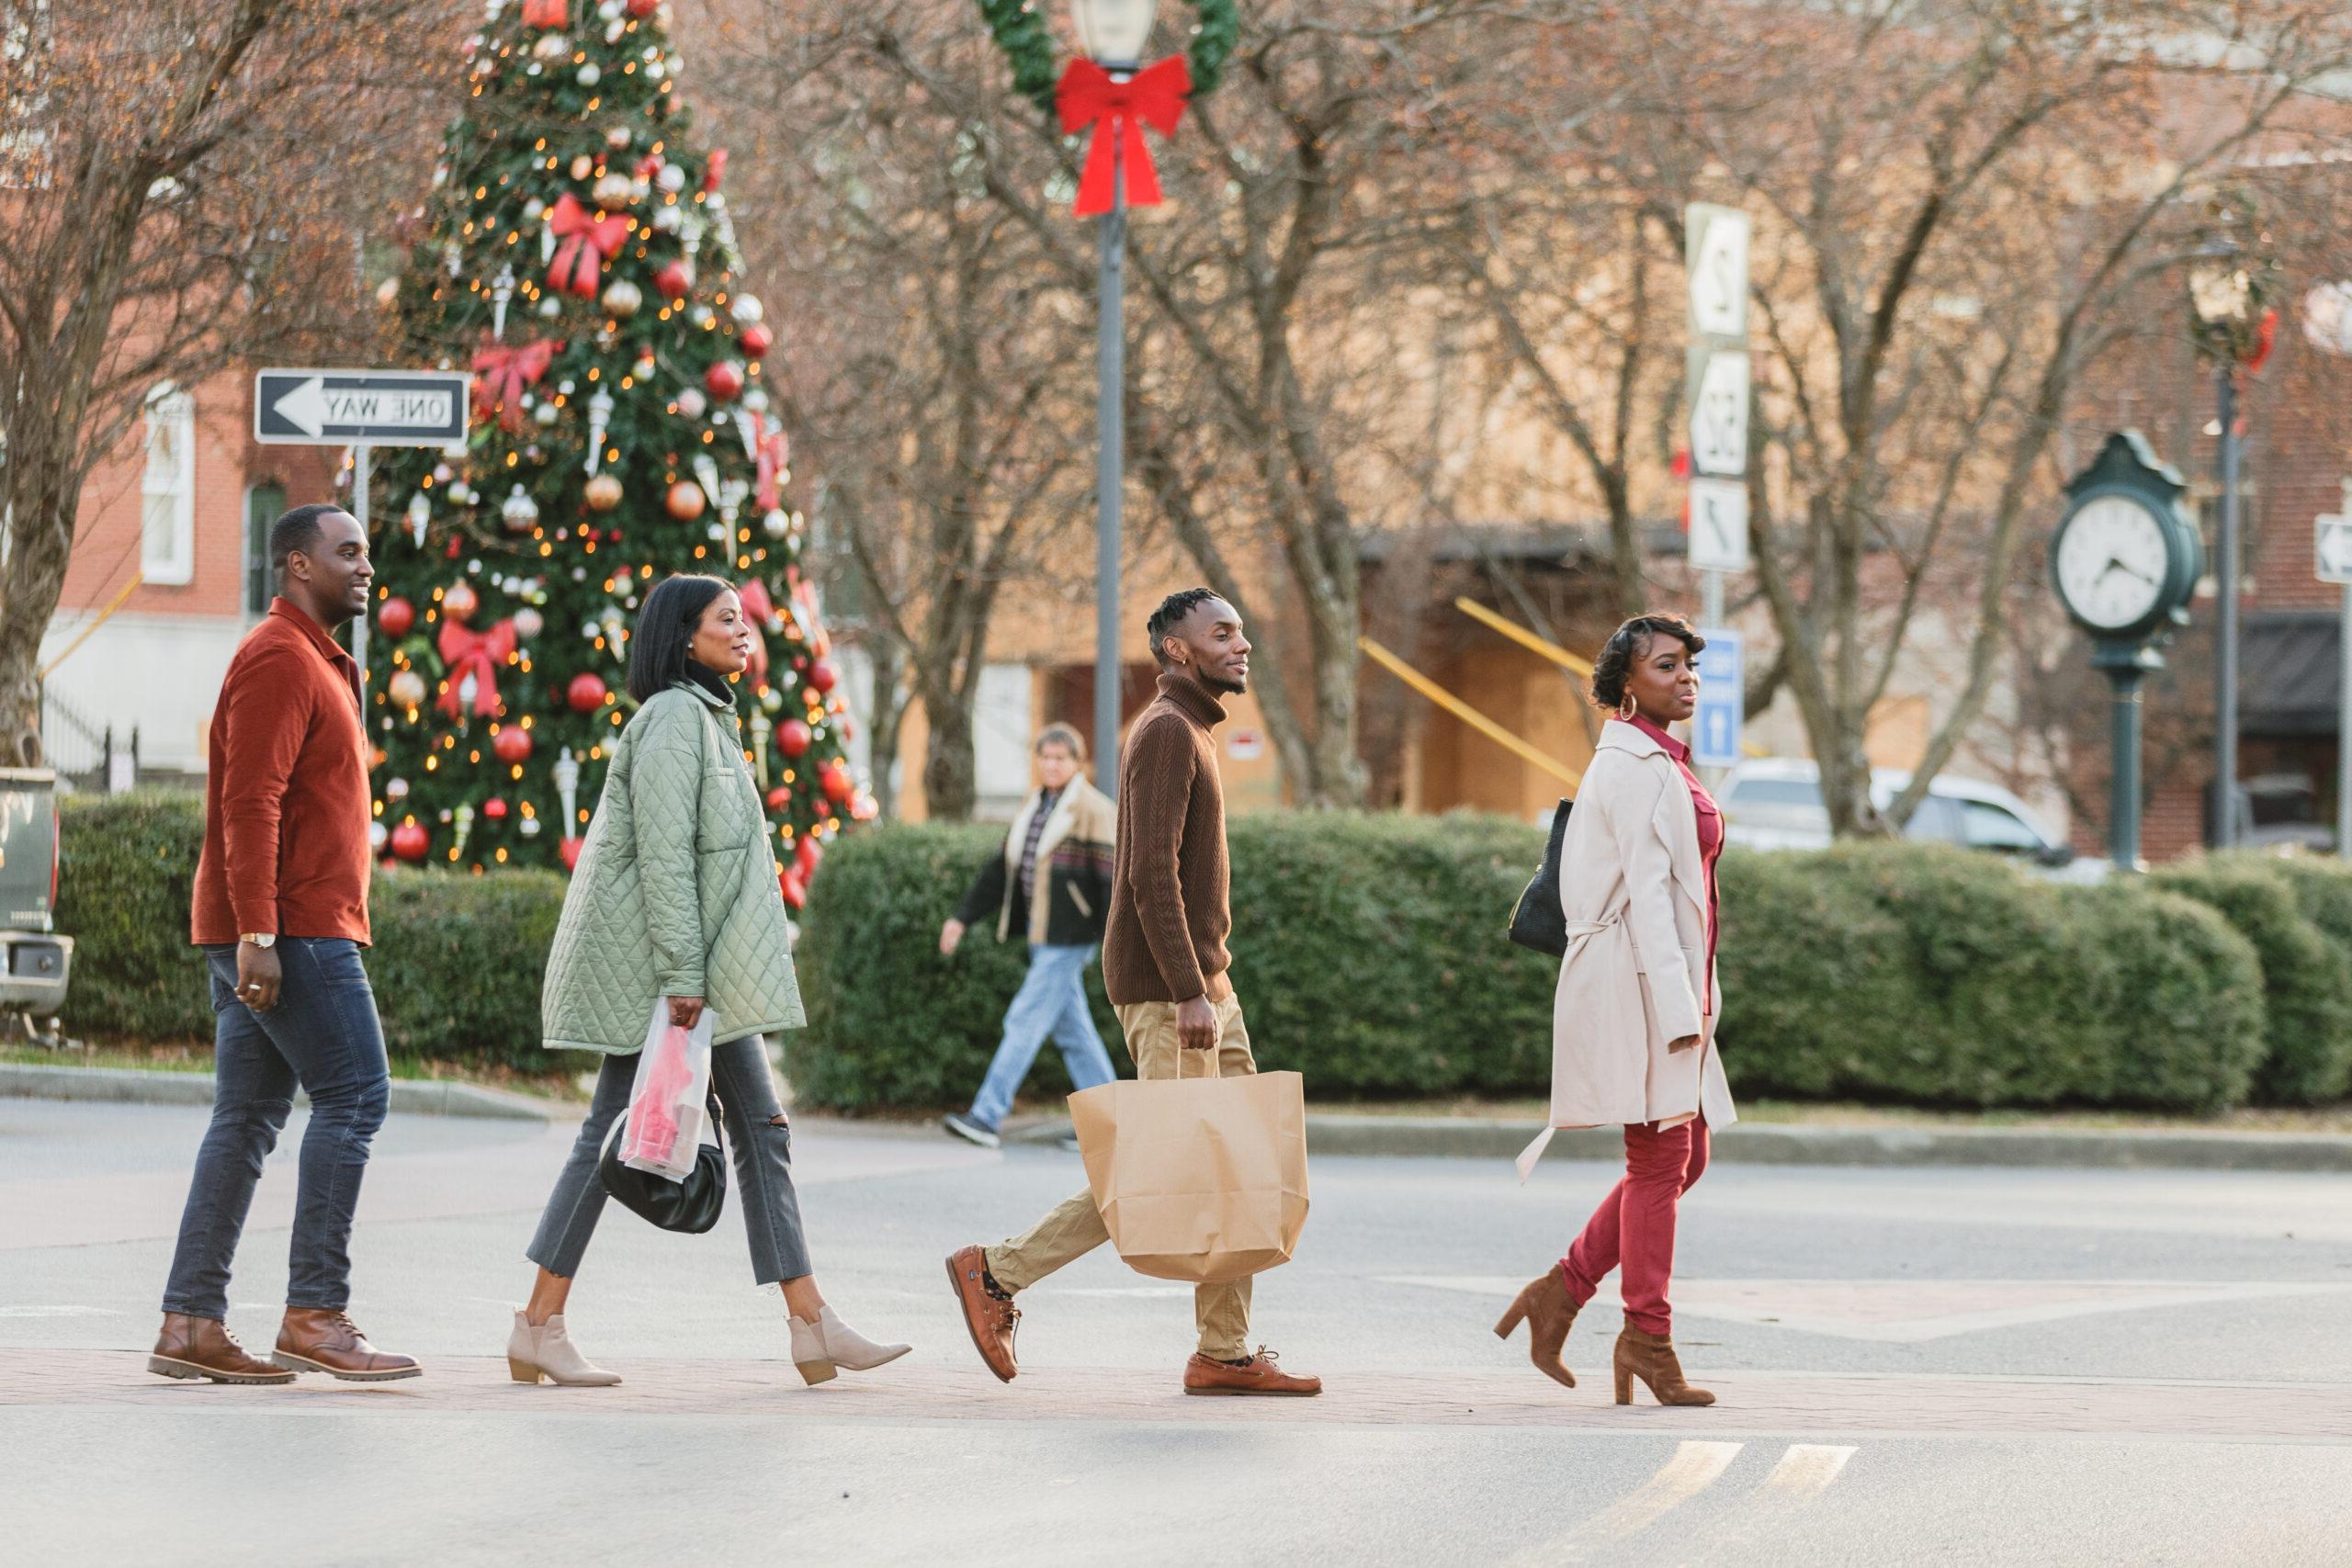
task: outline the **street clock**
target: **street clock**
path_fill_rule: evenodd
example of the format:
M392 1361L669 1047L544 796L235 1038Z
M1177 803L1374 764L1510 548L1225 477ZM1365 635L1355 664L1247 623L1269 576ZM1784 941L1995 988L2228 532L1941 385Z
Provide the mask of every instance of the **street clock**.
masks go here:
M2110 852L2118 870L2137 869L2139 847L2142 684L2146 672L2164 667L2159 647L2189 620L2188 607L2204 567L2198 531L2180 501L2188 487L2177 471L2157 459L2140 432L2127 431L2110 435L2095 462L2066 486L2067 506L2049 547L2052 583L2062 605L2093 638L2092 665L2107 675L2113 688Z
M2069 504L2051 547L2051 566L2056 592L2070 615L2097 639L2131 643L2158 640L2187 621L2187 606L2202 571L2202 553L2196 529L2179 502L2186 487L2178 473L2157 460L2143 436L2135 431L2112 434L2094 464L2067 486Z

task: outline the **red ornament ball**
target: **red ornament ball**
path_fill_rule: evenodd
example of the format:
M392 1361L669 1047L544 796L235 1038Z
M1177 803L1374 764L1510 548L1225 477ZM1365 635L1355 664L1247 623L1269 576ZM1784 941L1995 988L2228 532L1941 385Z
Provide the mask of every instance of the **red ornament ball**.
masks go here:
M509 810L508 805L503 797L493 796L486 800L482 807L482 814L485 818L492 821L503 820L507 817Z
M576 869L577 862L584 846L584 838L567 838L560 841L560 854L566 870Z
M829 694L833 690L838 679L837 671L827 662L820 661L809 666L806 675L807 683L819 694Z
M847 800L854 789L854 781L846 768L837 761L823 770L820 780L825 794L830 800L837 804Z
M781 869L779 874L779 886L784 899L790 908L797 910L804 908L807 895L805 884L795 868L787 866Z
M808 751L813 740L813 732L805 721L794 717L777 727L775 731L778 747L787 758L798 758Z
M770 811L781 811L788 807L791 800L791 792L788 786L779 784L770 790L765 797L766 806Z
M390 834L389 844L394 854L401 860L412 862L421 861L426 854L429 845L429 835L422 825L410 820L395 827Z
M745 385L745 373L741 365L733 361L721 361L712 365L705 373L704 384L711 395L722 400L730 400L740 396Z
M396 639L406 636L413 626L415 620L415 608L410 601L402 597L393 597L384 601L379 606L377 615L379 629L389 637Z
M641 20L651 16L659 9L663 0L628 0L627 9L632 17Z
M694 275L692 267L682 260L673 260L657 270L653 281L658 291L666 299L676 299L684 297L693 288Z
M594 673L584 672L573 677L567 689L567 701L573 710L583 714L592 713L604 705L607 695L605 682Z
M761 358L774 346L775 338L773 331L763 322L755 322L744 328L738 335L738 344L749 358Z
M492 741L492 751L501 761L510 764L519 764L532 755L533 742L529 732L517 725L509 725L500 729Z
M443 594L442 610L453 620L462 624L469 619L479 605L478 595L469 584L461 580L448 586Z
M666 494L665 508L671 517L683 522L690 522L699 517L705 509L705 497L699 484L682 480L672 485Z

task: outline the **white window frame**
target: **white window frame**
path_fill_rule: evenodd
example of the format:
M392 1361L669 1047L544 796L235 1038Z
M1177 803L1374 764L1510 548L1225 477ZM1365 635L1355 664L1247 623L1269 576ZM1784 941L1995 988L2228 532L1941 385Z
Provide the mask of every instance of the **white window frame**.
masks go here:
M169 381L160 383L146 395L145 470L142 477L141 556L142 579L149 584L176 586L188 584L194 579L195 426L193 398Z

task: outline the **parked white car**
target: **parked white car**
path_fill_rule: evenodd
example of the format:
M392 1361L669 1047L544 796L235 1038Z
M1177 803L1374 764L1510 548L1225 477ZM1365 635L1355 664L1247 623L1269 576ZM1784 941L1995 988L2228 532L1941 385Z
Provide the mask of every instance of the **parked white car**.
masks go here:
M2077 856L2064 840L2051 833L2013 793L1996 785L1945 773L1937 776L1905 828L1905 839L1947 843L2017 856L2038 873L2062 881L2087 883L2102 880L2112 867L2107 859ZM1822 801L1817 763L1793 759L1753 759L1736 765L1717 791L1731 843L1761 850L1822 849L1833 841L1827 812ZM1899 770L1872 770L1871 790L1873 803L1883 810L1910 784L1912 774Z

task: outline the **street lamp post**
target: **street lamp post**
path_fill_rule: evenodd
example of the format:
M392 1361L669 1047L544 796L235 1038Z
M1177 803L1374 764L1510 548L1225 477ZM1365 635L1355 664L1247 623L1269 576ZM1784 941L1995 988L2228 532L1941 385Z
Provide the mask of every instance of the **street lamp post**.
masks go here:
M2214 847L2227 850L2236 842L2239 703L2240 536L2240 445L2236 426L2238 359L2233 351L2210 355L2216 367L2221 513L2217 535L2219 610L2217 634ZM2225 234L2209 247L2208 261L2191 273L2189 295L2202 342L2236 343L2254 307L2252 284L2234 241Z
M1125 150L1114 137L1112 206L1099 220L1098 311L1097 626L1094 691L1096 779L1106 794L1115 793L1122 701L1119 629L1124 435L1124 265L1126 227ZM1129 80L1137 69L1153 21L1157 0L1071 0L1072 18L1081 51L1118 81Z

